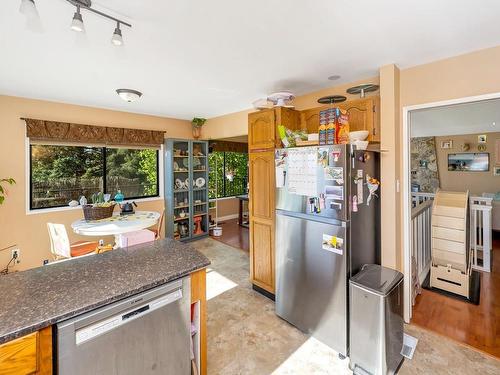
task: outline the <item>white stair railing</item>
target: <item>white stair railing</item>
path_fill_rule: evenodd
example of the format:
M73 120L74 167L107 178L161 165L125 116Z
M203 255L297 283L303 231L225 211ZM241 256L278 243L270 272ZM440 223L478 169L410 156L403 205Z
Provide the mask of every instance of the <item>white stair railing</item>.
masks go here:
M417 273L420 284L422 284L430 268L431 258L431 231L432 199L427 199L412 209L411 216L412 237L411 253L415 260Z
M472 268L480 271L491 272L492 229L492 198L486 197L470 197L470 247L472 251Z

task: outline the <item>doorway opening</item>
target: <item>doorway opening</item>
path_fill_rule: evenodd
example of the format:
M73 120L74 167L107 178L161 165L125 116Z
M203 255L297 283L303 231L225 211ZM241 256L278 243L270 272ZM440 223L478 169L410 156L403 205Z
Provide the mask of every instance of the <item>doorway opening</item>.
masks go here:
M249 252L248 199L248 144L247 135L214 140L209 141L209 188L210 210L211 234L213 238L230 246Z
M405 320L436 332L500 358L500 345L497 336L500 325L500 310L496 306L500 293L500 94L482 96L409 107L404 108L403 141L403 166L404 170L403 191L405 197L404 216Z

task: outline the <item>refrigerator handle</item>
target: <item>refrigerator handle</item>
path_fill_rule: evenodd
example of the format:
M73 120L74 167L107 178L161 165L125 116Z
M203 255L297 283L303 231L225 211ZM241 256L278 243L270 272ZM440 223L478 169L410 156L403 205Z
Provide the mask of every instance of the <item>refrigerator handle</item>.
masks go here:
M351 169L354 169L355 167L355 160L354 145L350 145L350 151L351 165L352 165Z

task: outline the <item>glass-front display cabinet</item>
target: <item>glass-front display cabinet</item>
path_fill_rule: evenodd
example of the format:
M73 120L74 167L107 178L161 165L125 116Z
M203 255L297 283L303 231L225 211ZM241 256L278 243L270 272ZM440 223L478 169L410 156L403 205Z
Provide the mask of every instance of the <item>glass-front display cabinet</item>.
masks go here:
M204 141L172 139L167 139L165 143L165 196L166 218L165 223L166 237L183 241L187 241L203 237L208 235L209 227L208 204L208 142Z

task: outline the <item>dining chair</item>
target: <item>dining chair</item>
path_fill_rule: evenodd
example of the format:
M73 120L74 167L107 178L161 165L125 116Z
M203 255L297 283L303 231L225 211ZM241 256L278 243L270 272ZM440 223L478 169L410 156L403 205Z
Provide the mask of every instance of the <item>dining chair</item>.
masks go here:
M76 257L89 254L96 251L98 246L98 242L84 241L79 241L70 243L65 226L63 224L47 223L51 248L51 252L53 256L54 260L58 260Z
M157 240L161 238L162 229L165 212L165 210L164 208L160 217L156 228L155 229L151 229L155 234L155 240Z

